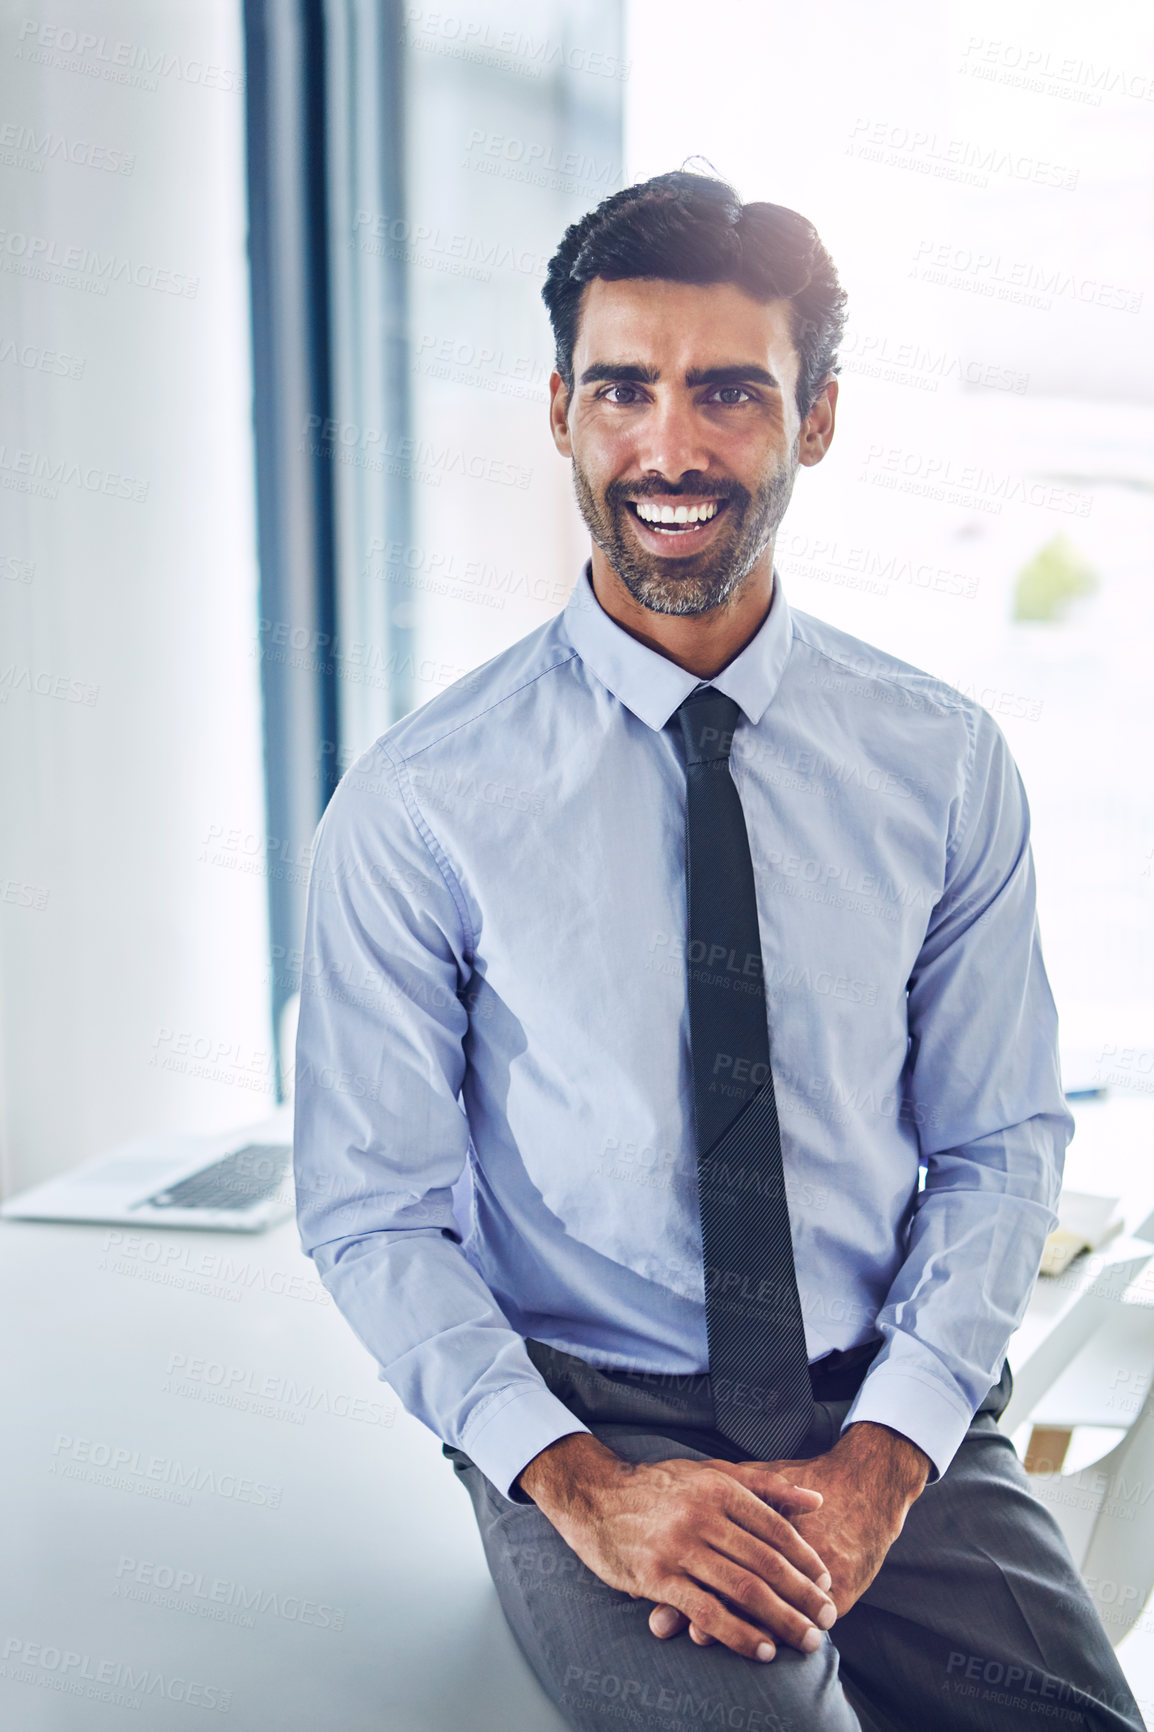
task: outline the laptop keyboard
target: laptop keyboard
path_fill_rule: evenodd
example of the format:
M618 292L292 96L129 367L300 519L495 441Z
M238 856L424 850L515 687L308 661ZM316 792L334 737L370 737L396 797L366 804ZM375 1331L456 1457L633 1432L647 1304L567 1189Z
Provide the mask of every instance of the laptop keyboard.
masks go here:
M238 1210L273 1196L279 1189L289 1170L292 1154L291 1144L250 1144L142 1200L137 1206Z

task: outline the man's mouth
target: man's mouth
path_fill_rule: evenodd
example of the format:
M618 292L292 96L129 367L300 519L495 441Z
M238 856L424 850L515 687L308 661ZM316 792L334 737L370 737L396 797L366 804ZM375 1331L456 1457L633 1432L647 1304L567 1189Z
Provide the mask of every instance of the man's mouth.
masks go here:
M660 535L678 536L697 530L704 524L711 522L723 512L728 503L728 499L713 497L687 503L683 500L676 502L652 498L626 501L632 511L650 532Z

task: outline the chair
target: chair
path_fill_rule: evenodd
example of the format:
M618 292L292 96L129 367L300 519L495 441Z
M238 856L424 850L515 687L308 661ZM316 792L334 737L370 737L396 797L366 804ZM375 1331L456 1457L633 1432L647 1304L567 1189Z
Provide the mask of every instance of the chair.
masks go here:
M1125 1302L1123 1295L1154 1254L1154 1246L1136 1238L1121 1242L1077 1277L1078 1292L1048 1339L1040 1341L1025 1363L1024 1388L1015 1377L1015 1396L1002 1420L1002 1430L1014 1432L1026 1417L1035 1421L1026 1461L1035 1495L1052 1510L1113 1644L1117 1646L1140 1619L1154 1587L1154 1371L1154 1309L1147 1303ZM1082 1425L1117 1427L1134 1404L1138 1408L1121 1437L1099 1460L1073 1471L1062 1471L1062 1461L1074 1427ZM1138 1393L1119 1404L1118 1383Z

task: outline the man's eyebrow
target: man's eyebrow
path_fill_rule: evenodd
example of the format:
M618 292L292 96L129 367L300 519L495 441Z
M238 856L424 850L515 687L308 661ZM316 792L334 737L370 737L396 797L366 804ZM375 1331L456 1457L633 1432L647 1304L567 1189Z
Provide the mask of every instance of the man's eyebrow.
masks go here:
M586 369L582 374L579 381L581 385L598 382L654 384L658 382L660 375L659 370L638 363L611 364L607 363L597 363Z
M773 389L778 388L778 380L764 367L754 363L743 363L702 369L692 369L686 374L685 383L690 388L703 385L723 386L742 385L748 383L758 383Z
M690 370L685 377L686 387L759 384L772 389L779 389L779 381L763 366L750 362ZM647 384L657 384L661 377L659 369L639 363L596 363L587 368L580 376L580 385L601 382Z

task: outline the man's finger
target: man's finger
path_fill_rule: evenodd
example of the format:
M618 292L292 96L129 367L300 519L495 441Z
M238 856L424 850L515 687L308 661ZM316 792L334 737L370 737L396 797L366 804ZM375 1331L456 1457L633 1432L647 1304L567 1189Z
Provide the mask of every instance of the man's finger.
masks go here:
M741 1526L731 1522L722 1525L712 1521L703 1534L720 1554L770 1590L782 1602L822 1629L828 1629L836 1618L836 1605L819 1580L797 1568L777 1546L766 1544Z
M744 1475L732 1474L734 1483L731 1501L726 1502L725 1513L731 1521L785 1557L792 1566L824 1590L830 1584L821 1580L830 1574L824 1561L812 1545L800 1535L793 1523L765 1500L755 1486L747 1483Z
M702 1632L692 1623L686 1615L667 1603L661 1603L654 1607L650 1615L649 1624L652 1633L666 1641L688 1629L692 1640L699 1646L714 1645L716 1638Z
M778 1468L755 1462L729 1464L734 1476L782 1513L812 1513L824 1503L823 1494L815 1488L796 1483ZM782 1464L801 1471L807 1464L800 1462L796 1464Z
M685 1630L689 1623L688 1616L667 1603L662 1602L654 1606L649 1618L649 1626L653 1634L661 1639L670 1639Z
M776 1656L776 1642L766 1630L739 1617L697 1581L685 1576L670 1583L666 1590L678 1604L678 1608L689 1617L693 1640L705 1646L710 1641L718 1641L747 1658L768 1662Z
M813 1617L793 1603L792 1590L787 1584L780 1593L755 1570L707 1546L697 1551L691 1551L685 1560L691 1577L739 1619L753 1625L772 1638L807 1653L820 1646L823 1632L837 1618L834 1604L807 1582L811 1602L822 1609ZM714 1622L706 1622L682 1601L681 1609L689 1610L700 1630L726 1639Z

